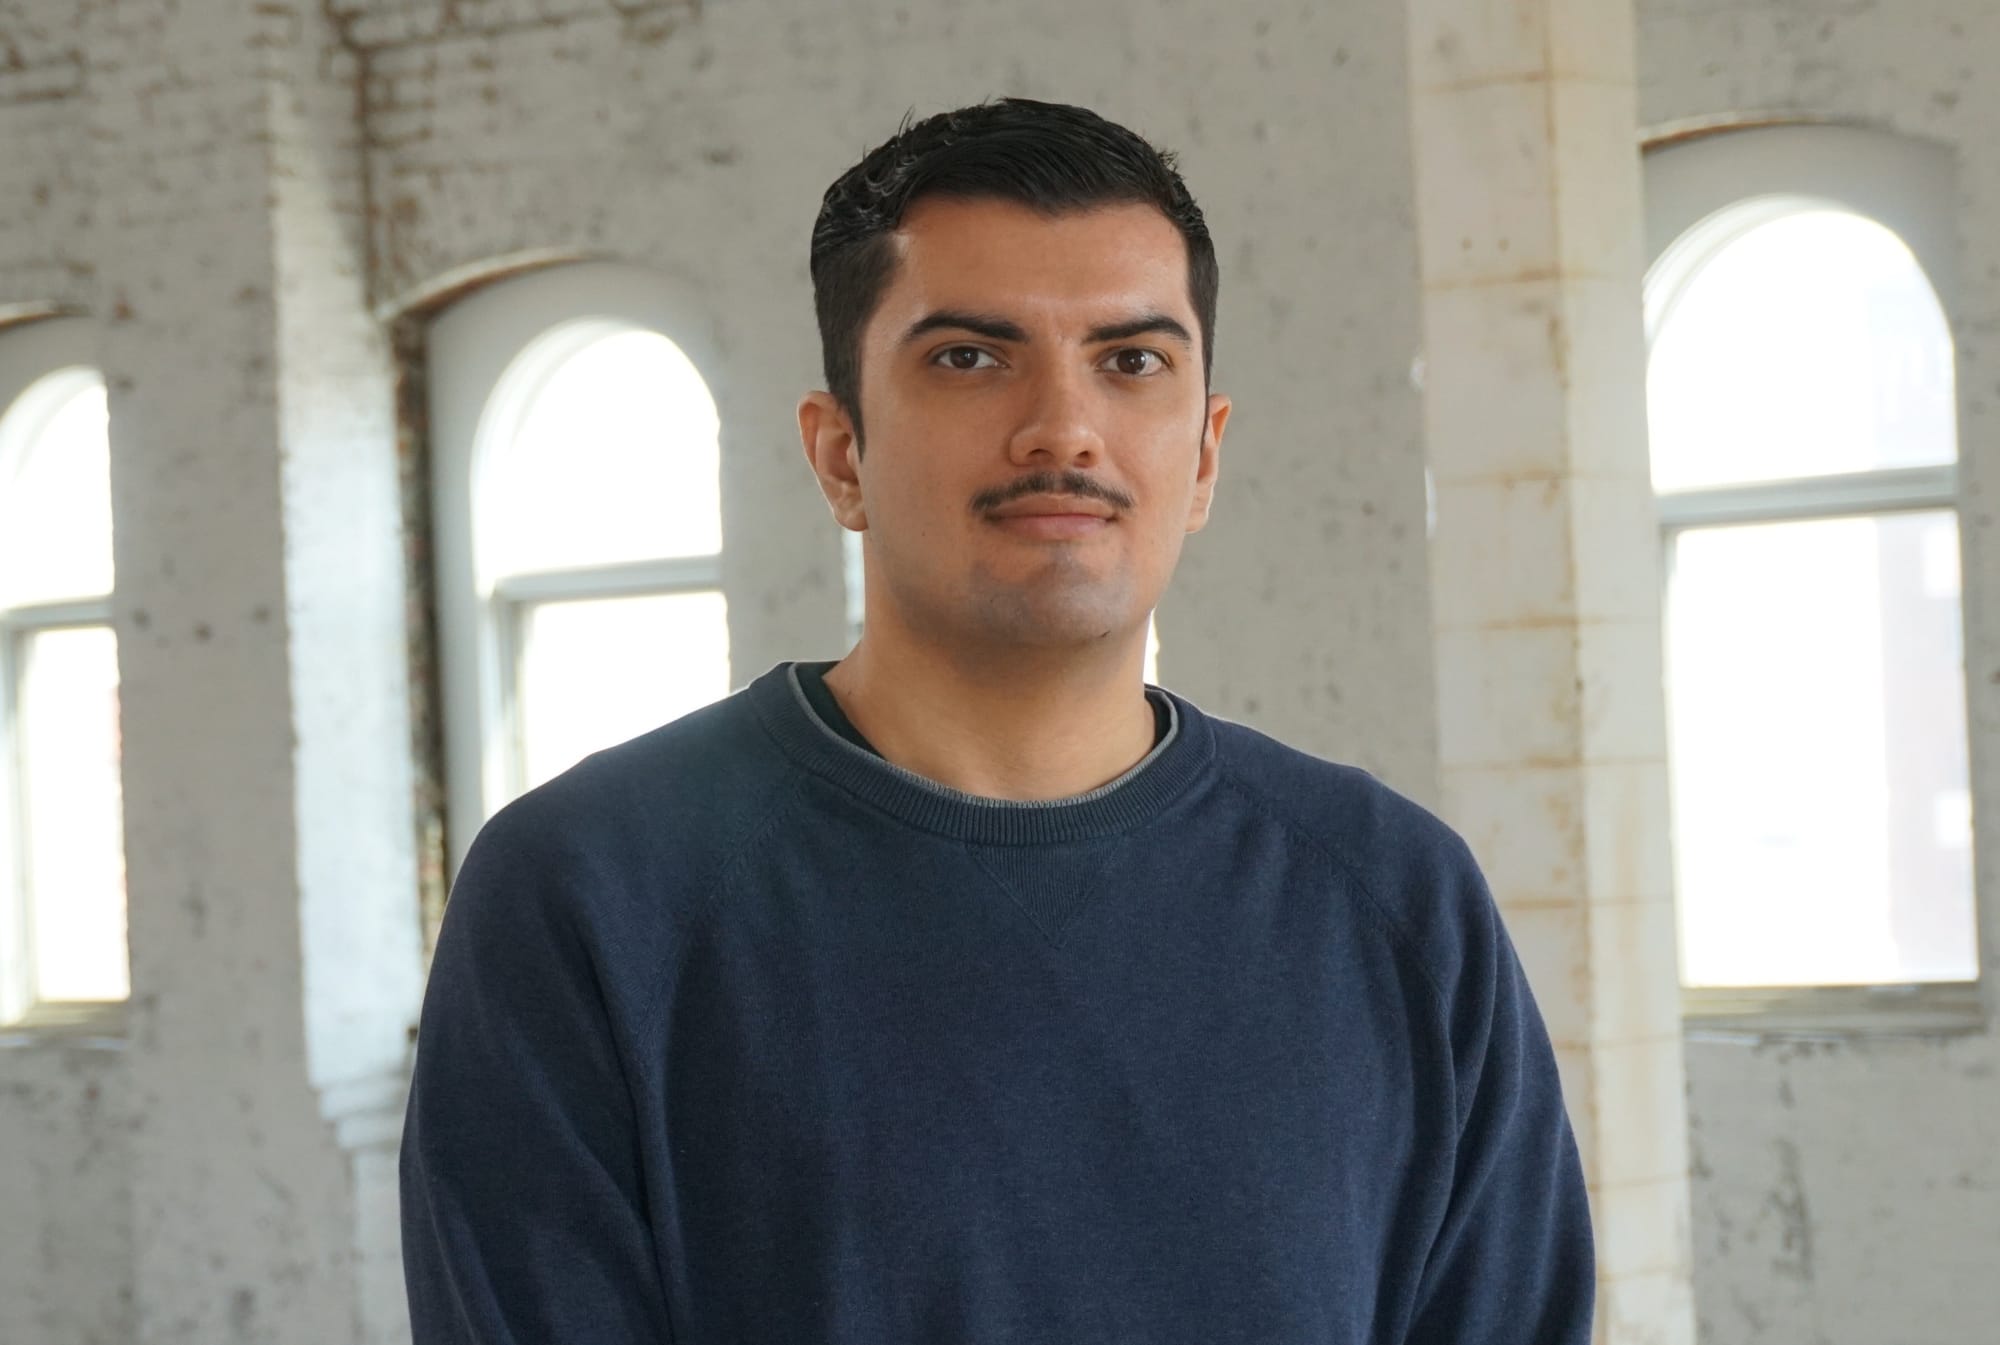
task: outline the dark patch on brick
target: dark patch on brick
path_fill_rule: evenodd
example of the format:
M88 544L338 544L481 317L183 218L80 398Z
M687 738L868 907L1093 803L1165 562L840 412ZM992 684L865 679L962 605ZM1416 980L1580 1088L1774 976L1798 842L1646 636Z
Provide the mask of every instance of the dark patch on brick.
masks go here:
M416 835L418 880L426 956L435 945L448 890L444 738L441 713L442 695L435 572L428 388L428 314L410 314L395 323L390 334L395 363L396 436L405 559L405 620L413 781L412 820Z
M1811 1209L1805 1192L1799 1151L1796 1143L1781 1139L1774 1144L1780 1172L1779 1180L1767 1197L1766 1204L1780 1219L1783 1256L1773 1259L1772 1268L1779 1275L1802 1282L1812 1282L1816 1273Z
M495 38L522 31L566 29L570 26L621 22L623 39L644 43L662 41L679 21L700 14L700 0L544 0L540 13L530 17L489 17L487 7L460 0L335 0L341 7L336 17L347 45L358 54ZM635 28L628 25L635 16L647 20Z

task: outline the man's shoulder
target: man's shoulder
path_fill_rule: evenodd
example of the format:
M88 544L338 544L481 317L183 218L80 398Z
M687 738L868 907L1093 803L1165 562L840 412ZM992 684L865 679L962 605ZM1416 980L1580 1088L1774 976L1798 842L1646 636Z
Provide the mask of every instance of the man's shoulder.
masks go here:
M695 880L703 870L716 868L775 812L790 791L793 776L752 709L741 691L633 738L591 754L505 805L484 826L474 846L501 849L597 880L594 885L631 875L646 885Z
M1431 811L1361 767L1317 756L1248 726L1210 716L1217 745L1217 764L1225 779L1272 816L1293 827L1316 844L1345 853L1350 862L1393 858L1415 847L1462 851L1464 846L1452 829Z
M1217 745L1217 766L1224 780L1258 813L1290 834L1295 845L1315 853L1335 877L1341 890L1368 906L1390 935L1441 989L1455 979L1469 943L1491 939L1495 913L1490 895L1470 850L1457 832L1429 809L1360 767L1321 758L1244 725L1212 718Z

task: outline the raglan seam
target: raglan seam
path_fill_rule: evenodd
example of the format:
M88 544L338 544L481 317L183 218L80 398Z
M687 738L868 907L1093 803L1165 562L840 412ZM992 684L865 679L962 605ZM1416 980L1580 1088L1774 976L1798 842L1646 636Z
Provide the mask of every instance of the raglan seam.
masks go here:
M1218 746L1219 775L1264 816L1320 856L1349 879L1360 903L1384 932L1387 942L1409 964L1414 966L1431 992L1438 1018L1437 1029L1448 1060L1442 1075L1450 1090L1455 1134L1463 1131L1467 1099L1460 1099L1451 1020L1451 998L1406 926L1392 917L1356 864L1335 847L1278 807L1262 789L1241 776L1233 760L1223 760L1223 750Z
M746 858L798 795L797 778L789 776L772 787L771 800L764 814L749 828L706 885L696 908L678 928L678 945L644 1009L632 1038L635 1044L657 1040L660 1021L692 949L722 908L721 898L736 879ZM643 1208L669 1341L674 1338L673 1313L675 1299L669 1281L660 1267L659 1235L651 1205L650 1182L641 1176ZM635 1118L642 1114L630 1070L636 1065L643 1080L652 1074L645 1059L629 1062L624 1059L625 1052L615 1050L627 1089L628 1107ZM647 1165L643 1141L638 1154L642 1175ZM664 1069L665 1053L661 1051L659 1068Z
M792 771L772 787L772 797L766 812L744 832L743 837L718 867L680 931L679 943L641 1018L639 1040L654 1038L669 998L694 947L723 906L722 898L737 880L750 855L783 814L799 800L800 781Z
M1419 949L1407 928L1388 913L1386 907L1354 862L1325 840L1279 809L1262 789L1242 777L1232 762L1221 763L1220 775L1262 815L1314 851L1347 877L1374 920L1382 927L1390 942L1419 972L1430 989L1441 1015L1448 1023L1450 999L1437 975Z

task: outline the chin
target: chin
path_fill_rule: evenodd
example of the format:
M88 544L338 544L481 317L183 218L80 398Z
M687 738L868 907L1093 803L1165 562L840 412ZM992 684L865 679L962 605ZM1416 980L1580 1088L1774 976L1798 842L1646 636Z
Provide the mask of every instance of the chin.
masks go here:
M1122 603L1051 599L1047 596L1026 595L1005 603L981 603L968 615L986 640L1016 647L1083 652L1117 643L1125 636L1144 629L1145 613L1133 616Z

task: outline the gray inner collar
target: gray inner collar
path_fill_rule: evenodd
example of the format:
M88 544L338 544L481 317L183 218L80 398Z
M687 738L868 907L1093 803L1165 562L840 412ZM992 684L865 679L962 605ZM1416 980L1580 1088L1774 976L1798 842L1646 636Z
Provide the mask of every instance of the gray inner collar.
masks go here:
M840 750L850 753L912 785L955 802L999 809L1052 809L1090 803L1107 796L1146 770L1174 741L1180 729L1178 708L1170 696L1165 698L1169 713L1169 728L1146 756L1118 777L1085 793L1049 800L1008 800L976 795L939 783L862 749L832 729L816 714L799 680L796 662L785 670L792 696L813 725Z

